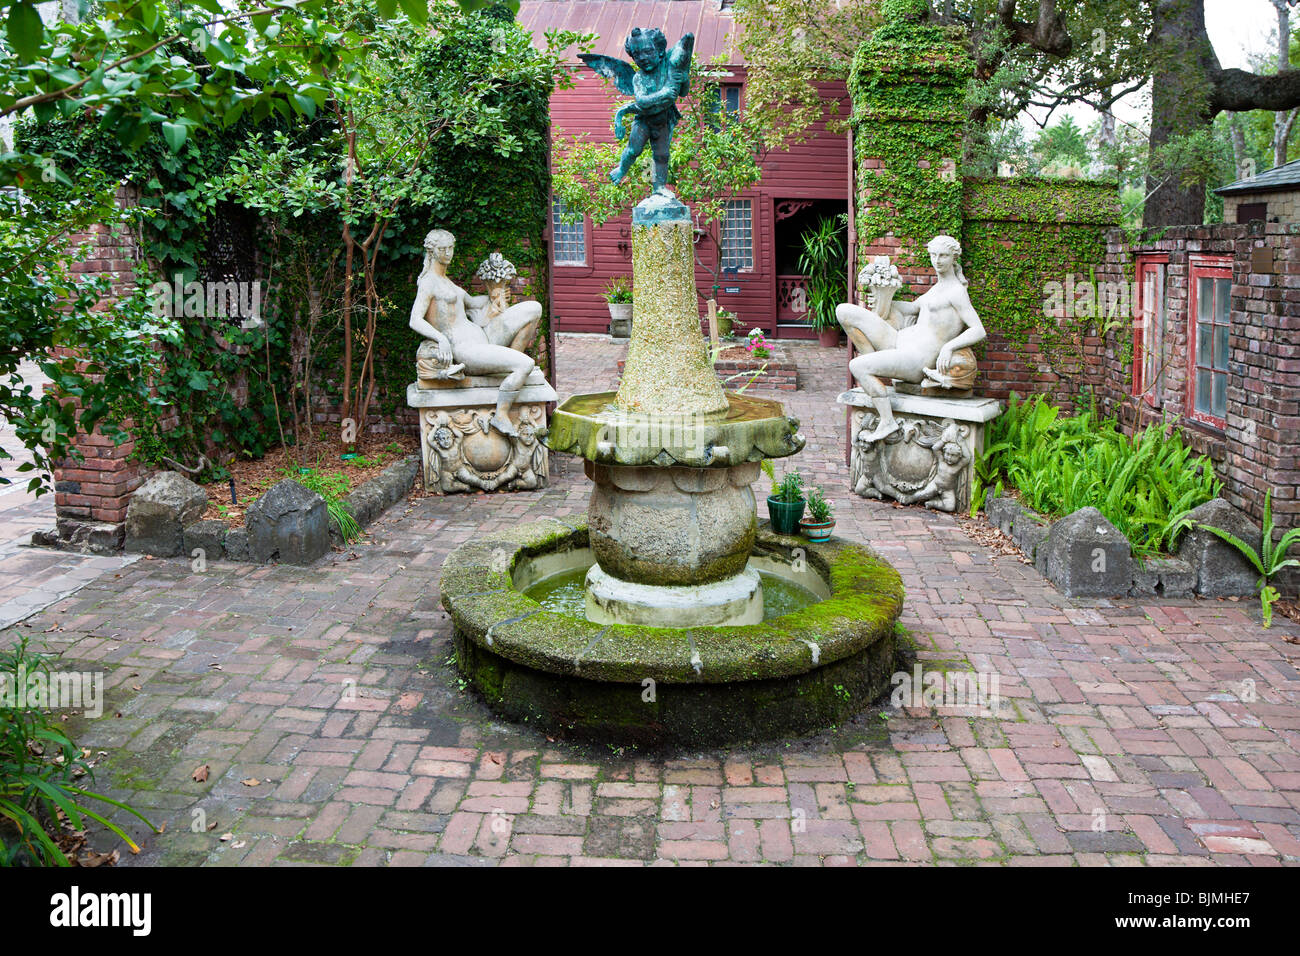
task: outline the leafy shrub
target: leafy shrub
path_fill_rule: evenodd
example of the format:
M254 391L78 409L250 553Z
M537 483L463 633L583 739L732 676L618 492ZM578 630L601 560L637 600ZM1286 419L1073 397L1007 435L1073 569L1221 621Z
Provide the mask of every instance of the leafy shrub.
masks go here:
M1061 416L1061 410L1037 396L1022 403L1013 392L1006 412L990 424L986 448L976 463L976 486L972 499L977 507L990 489L1004 483L1016 489L1024 505L1048 516L1062 516L1088 506L1096 507L1130 542L1136 557L1172 550L1188 524L1186 512L1218 495L1222 487L1207 457L1195 455L1175 430L1153 425L1131 438L1121 433L1115 420L1099 418L1094 408L1073 416Z

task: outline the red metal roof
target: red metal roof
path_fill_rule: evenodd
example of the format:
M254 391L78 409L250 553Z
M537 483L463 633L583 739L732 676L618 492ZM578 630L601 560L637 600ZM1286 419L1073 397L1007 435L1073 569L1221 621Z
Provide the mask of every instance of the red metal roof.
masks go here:
M557 29L599 34L592 52L625 59L624 40L633 27L657 27L664 32L671 46L686 32L695 33L695 57L701 62L710 62L719 52L726 55L725 64L738 66L744 63L734 44L738 31L730 9L721 9L718 0L522 0L516 20L519 24L533 33L535 46L544 47L546 30ZM566 58L576 60L577 47L566 50Z

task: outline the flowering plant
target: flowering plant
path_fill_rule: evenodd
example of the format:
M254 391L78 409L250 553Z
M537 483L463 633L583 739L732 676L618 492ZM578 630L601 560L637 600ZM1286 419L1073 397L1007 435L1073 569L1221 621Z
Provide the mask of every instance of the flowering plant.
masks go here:
M757 327L749 329L746 348L755 358L765 359L771 356L771 352L765 339L763 330Z

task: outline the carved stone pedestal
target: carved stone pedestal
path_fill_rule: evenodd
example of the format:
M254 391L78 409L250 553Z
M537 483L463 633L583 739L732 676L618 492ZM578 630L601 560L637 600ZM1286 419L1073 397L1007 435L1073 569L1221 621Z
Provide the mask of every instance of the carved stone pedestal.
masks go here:
M427 491L443 494L460 492L533 490L548 485L548 449L538 440L537 431L547 426L546 403L556 401L558 396L536 368L530 375L511 408L510 418L519 435L510 438L488 425L496 405L500 377L467 376L431 383L426 379L408 385L407 405L419 409L424 485Z
M1002 402L981 397L955 399L890 393L890 403L900 429L873 443L863 440L877 428L879 418L872 401L861 389L854 389L841 394L836 401L850 407L852 440L850 486L855 493L863 497L889 499L950 512L969 508L975 456L984 450L984 425L1002 412Z

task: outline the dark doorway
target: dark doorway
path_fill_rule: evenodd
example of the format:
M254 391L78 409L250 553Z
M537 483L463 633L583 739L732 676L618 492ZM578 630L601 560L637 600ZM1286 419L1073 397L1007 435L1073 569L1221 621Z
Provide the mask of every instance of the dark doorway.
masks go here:
M848 203L844 200L779 199L774 202L774 249L776 273L776 324L778 337L810 338L816 335L809 322L806 280L798 265L804 249L803 237L818 227L823 220L846 215Z

